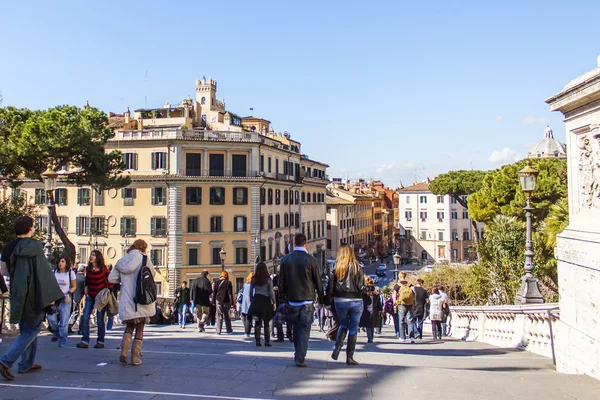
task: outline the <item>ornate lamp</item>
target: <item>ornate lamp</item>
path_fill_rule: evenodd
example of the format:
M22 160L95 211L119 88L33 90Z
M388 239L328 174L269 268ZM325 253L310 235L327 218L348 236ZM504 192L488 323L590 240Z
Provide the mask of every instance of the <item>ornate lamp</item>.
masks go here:
M527 196L527 202L524 208L526 215L526 241L525 262L524 266L525 274L521 279L521 286L517 295L516 304L539 304L544 302L543 298L539 290L537 278L533 274L534 265L533 260L534 253L532 247L532 219L531 194L535 191L538 171L531 167L530 161L526 161L526 165L519 173L520 181L522 190Z

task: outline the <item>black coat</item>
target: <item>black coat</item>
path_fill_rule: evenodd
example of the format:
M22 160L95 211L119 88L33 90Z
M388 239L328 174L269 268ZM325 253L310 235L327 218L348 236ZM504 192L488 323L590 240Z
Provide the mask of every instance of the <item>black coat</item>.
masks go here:
M227 279L220 279L215 286L215 290L214 301L217 301L222 304L233 304L233 298L232 283Z
M324 304L324 296L323 285L318 263L316 258L304 251L299 250L295 250L283 258L281 262L278 285L279 289L279 295L285 297L287 301L293 302L312 301L315 299L315 291L318 298L318 304Z
M210 295L212 294L212 290L211 283L206 276L202 275L191 282L190 287L190 294L192 302L196 305L204 306L208 307L210 304Z
M359 325L360 327L371 328L378 326L377 323L380 319L380 314L382 310L382 305L379 297L372 292L368 295L363 293L362 297L363 303L363 313L362 313Z
M186 299L186 305L190 306L191 302L190 293L190 289L186 287L184 290L180 286L175 292L175 298L174 303L177 305L176 310L181 304L182 306L181 301L182 291L185 291Z

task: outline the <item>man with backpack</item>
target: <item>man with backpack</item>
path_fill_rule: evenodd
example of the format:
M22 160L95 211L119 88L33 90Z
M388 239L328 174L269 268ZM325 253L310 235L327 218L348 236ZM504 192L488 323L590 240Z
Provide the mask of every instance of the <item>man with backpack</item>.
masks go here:
M416 339L422 339L423 329L423 324L425 316L425 309L426 305L429 301L429 294L421 285L425 282L421 279L417 279L417 284L413 288L415 295L414 318L414 328L415 333L414 335Z
M400 280L398 290L398 298L397 302L399 318L401 324L400 335L400 343L415 343L414 338L414 329L413 325L414 317L415 294L413 288L411 287L406 279L406 272L400 272ZM408 338L406 337L407 333L408 329Z

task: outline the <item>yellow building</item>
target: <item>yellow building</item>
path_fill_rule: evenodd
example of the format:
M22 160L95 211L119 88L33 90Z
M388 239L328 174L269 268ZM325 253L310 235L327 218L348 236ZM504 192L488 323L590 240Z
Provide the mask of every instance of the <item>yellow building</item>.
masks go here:
M331 196L340 198L351 202L355 205L354 212L355 217L353 237L349 243L353 246L358 255L374 253L374 222L373 203L374 199L372 195L365 193L363 182L360 181L352 184L335 182L330 185L329 189Z
M235 291L240 289L246 276L258 260L266 261L271 269L290 248L288 244L297 232L304 231L309 240L309 250L324 262L326 239L326 164L312 160L301 152L301 145L288 134L275 133L268 121L254 116L241 118L226 110L224 102L216 100L217 81L204 79L196 82L196 99L185 99L176 108L166 103L164 108L136 110L132 119L129 109L122 115L108 114L116 135L107 143L106 150L120 149L127 167L125 173L133 179L131 185L122 189L97 192L91 188L67 186L59 179L54 195L57 212L67 233L77 250L77 262L86 263L90 250L97 248L103 252L108 263L115 263L134 240L139 238L147 240L152 261L158 268L157 282L160 295L170 296L181 281L193 279L206 269L215 279L222 270L221 251L225 252L224 269L229 272ZM20 189L30 201L43 205L46 197L41 182L25 181ZM38 217L40 227L48 226L45 217ZM43 206L39 215L47 214Z

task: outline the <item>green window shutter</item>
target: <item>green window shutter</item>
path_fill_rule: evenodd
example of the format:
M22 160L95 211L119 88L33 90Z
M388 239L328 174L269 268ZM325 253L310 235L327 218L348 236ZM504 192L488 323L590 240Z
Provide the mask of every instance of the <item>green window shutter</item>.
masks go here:
M80 187L77 192L77 204L80 205L82 204L82 190Z
M126 196L126 190L127 189L123 188L121 190L121 197L124 199Z
M247 230L247 217L244 216L243 219L243 231L246 232Z
M136 218L132 218L132 236L135 236L137 231L136 228Z
M81 230L81 217L76 217L76 235L78 235L79 237Z
M156 193L156 188L152 187L154 188L151 188L151 203L152 205L156 205L157 204Z
M152 152L151 155L151 164L152 162L151 169L155 170L156 168L157 170L157 154L156 152Z
M156 217L152 217L151 220L151 236L156 236Z
M138 189L134 188L132 190L132 198L134 199L136 198L136 194L137 190Z
M133 169L136 170L138 169L138 157L137 153L133 153L132 157L133 159Z
M197 190L198 204L202 204L202 188L198 188Z
M125 236L125 217L121 217L120 224L120 232L121 236Z

